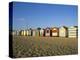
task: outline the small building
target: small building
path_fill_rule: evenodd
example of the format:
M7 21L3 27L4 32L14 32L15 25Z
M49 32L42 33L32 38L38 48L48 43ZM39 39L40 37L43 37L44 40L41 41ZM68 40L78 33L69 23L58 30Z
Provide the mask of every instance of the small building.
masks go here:
M30 35L29 34L29 31L27 29L26 31L26 36Z
M35 29L32 29L32 36L39 36L39 30Z
M52 28L51 29L51 36L58 37L59 35L59 29L55 27L54 27Z
M32 29L29 29L28 32L28 36L32 36Z
M40 36L39 32L40 31L36 29L35 32L35 36Z
M19 36L20 35L19 32L21 31L17 30L16 31L16 35Z
M50 28L46 28L44 31L44 35L46 36L50 36Z
M78 37L78 27L76 26L71 26L73 27L69 27L68 30L68 37Z
M40 29L40 30L39 33L40 31L40 36L44 36L44 29Z
M15 30L13 30L11 34L14 36L15 35L17 35L17 31Z
M21 36L27 36L27 31L25 30L21 30L20 33Z
M10 33L13 35L19 36L17 35L19 35L19 31L18 30L14 30Z
M32 36L35 36L35 29L32 29Z
M68 35L68 28L64 26L62 27L60 27L59 30L59 36L62 37L67 37Z

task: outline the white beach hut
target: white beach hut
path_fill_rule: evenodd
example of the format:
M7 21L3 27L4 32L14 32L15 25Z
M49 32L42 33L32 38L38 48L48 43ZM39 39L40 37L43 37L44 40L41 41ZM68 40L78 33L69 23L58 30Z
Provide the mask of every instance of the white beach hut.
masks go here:
M32 36L32 29L29 29L28 32L28 36Z
M44 29L40 29L40 36L44 36Z
M43 31L45 31L45 36L50 36L50 28L47 28Z
M78 27L76 26L72 26L68 28L68 37L78 37Z
M35 29L32 29L32 36L35 36L36 32L35 33Z
M12 33L12 35L17 35L17 31L15 30L13 30Z
M67 37L68 36L68 32L67 27L63 26L64 27L60 27L59 30L59 36L62 37Z

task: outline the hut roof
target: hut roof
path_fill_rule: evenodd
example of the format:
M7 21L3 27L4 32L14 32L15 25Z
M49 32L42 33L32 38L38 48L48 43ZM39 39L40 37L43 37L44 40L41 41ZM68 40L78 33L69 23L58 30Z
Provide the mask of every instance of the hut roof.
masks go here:
M61 27L59 27L59 29L62 28L66 29L67 31L68 27L64 26Z
M77 26L73 26L77 28L79 27Z
M45 28L45 30L48 29L50 29L50 27L46 27L48 28Z
M51 30L55 30L58 29L56 30L60 29L56 27L52 27Z
M66 26L62 26L63 28L68 29Z
M78 28L78 26L70 26L72 27L68 27L71 28Z

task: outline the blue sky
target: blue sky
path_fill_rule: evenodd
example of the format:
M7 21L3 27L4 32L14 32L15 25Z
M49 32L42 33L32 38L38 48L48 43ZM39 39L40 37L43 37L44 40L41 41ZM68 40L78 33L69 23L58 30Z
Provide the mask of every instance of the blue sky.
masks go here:
M54 27L67 26L75 26L76 25L77 27L78 23L78 7L74 5L64 5L50 4L42 4L38 3L40 4L35 3L37 4L33 3L29 3L25 2L27 3L21 2L14 2L13 5L13 29L20 29L35 28L39 27L44 28L48 27L52 27L56 26Z

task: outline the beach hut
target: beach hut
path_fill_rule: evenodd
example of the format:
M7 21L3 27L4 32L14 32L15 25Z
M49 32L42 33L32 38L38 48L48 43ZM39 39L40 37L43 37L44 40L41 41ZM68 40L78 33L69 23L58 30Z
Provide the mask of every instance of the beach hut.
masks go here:
M40 36L39 31L38 29L35 29L35 36Z
M26 30L21 30L20 33L21 36L27 36L27 34Z
M78 27L76 26L72 26L68 28L68 37L78 37Z
M32 36L32 29L29 29L28 32L28 36Z
M26 36L30 35L29 34L29 30L27 28L26 32Z
M35 36L35 29L32 29L32 36Z
M45 35L46 36L50 36L50 28L46 28L44 31Z
M13 30L12 33L12 35L17 35L17 31L15 30Z
M23 34L23 30L19 30L21 31L19 33L21 37Z
M13 30L11 34L14 35L18 36L19 35L19 31L17 30Z
M39 36L39 30L35 29L32 29L32 36Z
M16 31L16 35L19 36L20 35L19 32L21 31L17 30Z
M64 27L60 27L59 30L59 36L62 37L67 37L68 36L68 32L67 27L63 26Z
M58 37L59 36L59 32L58 28L54 27L52 28L51 29L51 36Z
M44 29L40 29L40 36L44 36Z

